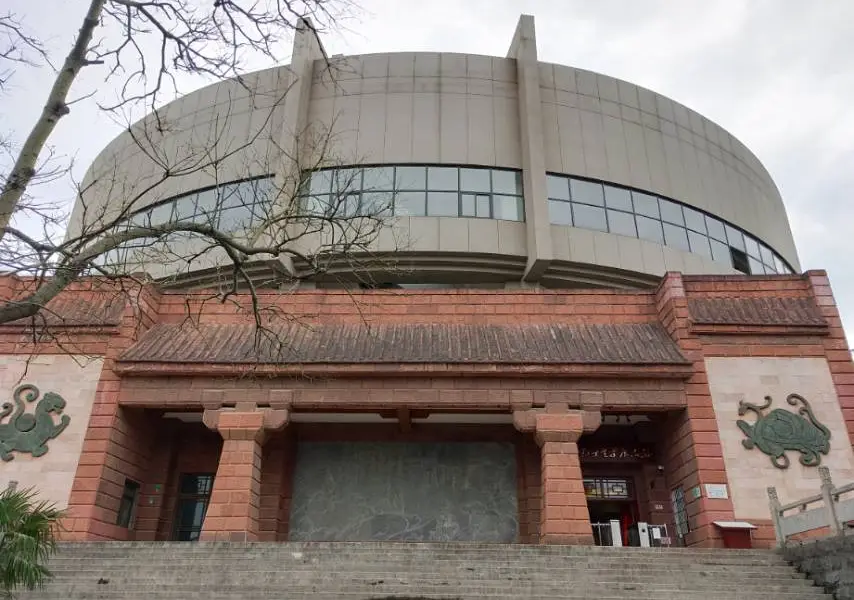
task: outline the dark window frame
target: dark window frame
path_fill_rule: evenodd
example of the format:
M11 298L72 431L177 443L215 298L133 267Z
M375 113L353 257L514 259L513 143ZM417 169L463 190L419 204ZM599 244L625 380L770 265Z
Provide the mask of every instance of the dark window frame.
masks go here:
M181 474L178 479L173 524L173 541L198 541L204 522L215 480L215 474L207 472L190 472ZM184 503L202 504L202 518L198 526L192 525L187 526L181 524L182 507ZM204 478L209 482L204 491L200 492L183 492L184 482L191 478L199 479ZM182 532L189 533L188 539L182 539Z

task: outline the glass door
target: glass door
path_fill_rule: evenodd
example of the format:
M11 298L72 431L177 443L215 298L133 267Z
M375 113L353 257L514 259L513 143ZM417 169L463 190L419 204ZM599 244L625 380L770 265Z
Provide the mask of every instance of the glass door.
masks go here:
M200 535L210 497L214 478L214 474L182 474L179 483L179 494L176 509L175 526L173 539L177 541L197 541Z

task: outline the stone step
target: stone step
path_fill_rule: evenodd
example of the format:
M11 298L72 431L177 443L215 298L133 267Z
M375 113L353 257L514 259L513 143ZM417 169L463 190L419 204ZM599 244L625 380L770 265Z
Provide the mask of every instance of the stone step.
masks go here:
M616 591L591 588L557 588L552 590L528 589L487 588L470 592L449 589L446 585L443 589L423 588L392 591L382 590L327 589L312 591L293 591L286 588L239 588L232 590L205 591L195 587L192 591L153 590L148 588L138 590L106 591L87 590L71 592L59 590L54 592L24 593L18 595L19 600L119 600L186 600L190 599L219 600L251 599L256 600L353 600L388 600L423 597L446 600L507 600L530 599L553 600L632 600L720 600L720 594L714 591L698 592L681 590L669 592L639 590ZM745 593L727 595L727 600L829 600L829 596L816 589L795 592Z
M407 569L415 565L434 565L436 569L460 569L472 566L510 569L521 567L528 569L567 570L602 569L640 571L658 571L738 573L743 572L754 574L786 570L791 567L782 562L774 564L762 565L676 563L663 561L655 563L641 561L629 562L596 561L588 562L553 560L516 560L496 561L472 559L464 560L396 560L379 557L375 560L355 560L339 559L290 561L286 560L254 560L250 559L232 560L208 559L201 557L197 559L151 560L136 560L132 559L114 560L93 558L79 559L55 559L50 563L57 569L87 569L96 566L100 568L125 569L140 565L158 569L164 568L201 567L212 569L231 566L254 570L269 569L321 568L327 566L345 569L361 569L368 568L379 570Z
M153 581L123 581L110 579L106 585L99 586L95 578L86 582L56 582L53 587L70 593L96 590L102 588L122 592L133 590L153 590L175 592L189 592L213 588L221 591L250 589L266 591L285 590L296 593L330 588L328 578L311 581L290 581L283 578L277 582L259 580L255 581L216 580L200 581L189 579L185 582L171 583ZM419 578L379 579L375 580L340 578L336 576L333 581L336 589L371 592L380 591L387 593L429 589L441 589L452 590L458 593L521 591L534 589L543 593L565 591L566 583L535 581L510 581L492 580L459 582L442 579ZM648 582L572 581L572 588L610 592L641 591L665 594L679 592L715 592L729 596L735 594L795 593L813 591L815 587L805 581L792 584L770 583L747 585L724 585L717 582L692 583L676 582Z
M409 553L428 552L470 552L485 553L489 552L517 554L522 553L575 555L630 554L673 554L686 556L721 555L744 557L764 557L776 554L768 550L748 549L743 550L702 548L660 548L536 545L502 544L373 542L252 542L245 543L212 542L82 542L78 543L61 543L57 546L63 550L79 550L94 552L106 550L112 553L123 550L160 552L168 548L176 551L204 553L214 550L220 552L238 552L248 550L255 552L288 550L293 551L351 551L371 553L382 551L403 550Z
M503 566L479 565L475 566L453 565L449 563L446 567L433 564L418 565L416 569L393 569L383 568L379 565L335 565L335 572L339 574L350 574L371 573L381 575L387 573L399 573L413 570L417 573L434 573L449 576L475 577L489 575L537 575L543 577L559 577L570 573L575 577L613 575L636 577L647 575L659 578L665 573L669 576L702 577L723 577L734 580L749 580L782 577L802 577L800 573L789 567L776 567L763 570L745 570L741 569L723 570L702 568L696 569L674 569L660 570L636 568L632 569L584 568L536 568L526 565ZM265 570L258 565L236 565L232 563L213 565L201 562L181 564L163 565L154 568L148 563L127 563L121 566L113 565L108 566L87 564L72 568L52 566L51 570L56 577L97 576L106 572L131 573L144 569L153 574L181 576L189 572L203 575L213 575L224 572L263 574L272 573L308 574L327 571L312 565L291 566L286 569L272 567Z
M59 544L58 548L64 552L81 552L89 554L106 553L115 555L127 552L160 554L164 552L203 554L212 552L234 554L249 552L260 554L289 552L338 553L373 554L399 551L408 554L439 554L514 555L551 555L600 557L604 555L613 556L676 556L690 558L719 557L723 556L735 559L765 559L779 555L767 550L740 550L708 549L609 547L557 546L512 545L422 544L391 543L385 544L367 543L363 546L351 543L258 543L244 544L159 542L145 543L133 543L109 542L85 544Z
M240 544L214 543L107 543L99 544L63 544L49 564L56 577L41 591L19 595L20 600L62 600L95 599L128 600L244 600L389 600L409 598L480 600L538 599L543 600L712 600L806 600L830 598L776 553L767 551L509 546L476 544L320 543Z
M232 559L247 557L262 559L266 558L303 559L308 557L319 558L328 557L337 559L344 558L372 558L378 556L411 559L451 559L455 560L476 559L510 559L514 560L527 559L560 559L592 562L604 560L612 561L653 562L662 561L675 563L752 564L764 565L769 564L781 564L785 562L781 556L774 554L756 557L729 555L723 552L719 555L692 556L679 553L621 553L594 555L583 555L540 553L492 553L478 552L458 553L436 552L409 552L398 549L394 550L373 552L331 551L297 550L283 549L275 551L262 551L222 552L218 551L200 552L180 552L167 548L160 551L150 550L143 551L89 552L62 549L57 553L57 557L69 557L115 559L178 558L182 557L193 558L204 556L213 556Z

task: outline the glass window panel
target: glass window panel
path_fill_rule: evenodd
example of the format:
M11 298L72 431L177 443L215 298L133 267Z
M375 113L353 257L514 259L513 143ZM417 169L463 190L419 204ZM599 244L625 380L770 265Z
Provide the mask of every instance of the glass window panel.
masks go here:
M324 215L331 211L329 195L317 195L305 197L302 204L305 215ZM251 207L240 206L233 209L226 209L229 211L244 211L251 215ZM224 210L223 215L227 212ZM223 221L224 217L220 220Z
M242 192L238 184L228 184L222 185L212 190L217 196L217 203L219 207L223 209L247 205L252 203L253 199Z
M256 179L246 183L251 190L256 202L262 202L271 203L278 191L275 187L273 177L263 177L265 178Z
M722 262L727 264L731 264L731 258L728 244L712 239L710 239L710 242L712 254L712 258L716 261Z
M683 207L683 211L685 219L685 223L688 228L700 233L706 234L705 221L704 215L698 211L687 207Z
M460 171L460 189L466 191L484 192L488 193L491 191L490 174L490 169L461 168Z
M459 190L458 173L458 168L440 167L428 167L428 190L432 191L437 190Z
M660 214L658 203L658 199L654 196L638 192L633 191L632 196L634 204L634 209L637 214L643 215L648 217L659 218Z
M245 206L223 210L219 216L219 228L226 232L233 232L248 229L251 224L253 214L251 208ZM326 205L321 205L317 206L306 206L306 211L312 214L323 214Z
M383 217L391 214L393 201L393 192L364 192L362 195L361 214L366 216Z
M664 199L659 199L659 204L661 212L661 217L663 221L679 225L684 225L685 223L682 211L682 207L678 204Z
M186 474L181 476L180 493L185 494L204 495L209 493L210 491L212 476L208 475L196 475Z
M745 242L745 246L747 253L755 258L760 259L760 254L758 242L750 236L745 234L744 237Z
M266 193L270 191L273 185L267 185L265 180L250 180L234 184L230 184L236 189L236 195L239 197L242 204L252 204L265 202L267 199Z
M336 212L337 216L352 217L360 214L360 193L350 193L341 197L340 203Z
M636 221L638 233L638 237L644 239L660 243L664 243L664 239L661 222L659 220L637 215L636 217Z
M173 219L176 221L189 220L195 215L195 194L193 195L181 197L175 201L175 207Z
M604 186L605 202L608 207L629 212L633 212L633 209L631 197L631 193L628 189L614 187L606 185Z
M197 198L197 207L196 209L197 213L214 212L217 208L218 197L215 188L211 189L199 192Z
M597 207L589 206L582 204L572 203L573 209L573 220L576 227L603 231L607 231L607 226L605 210Z
M666 245L675 248L686 251L690 251L686 229L667 223L663 223L663 226Z
M759 244L760 253L760 257L763 262L767 265L774 265L774 256L772 251L768 247L763 244Z
M260 222L270 217L271 213L271 205L266 203L256 203L248 207L253 212L253 224L260 224Z
M167 202L151 209L151 225L163 225L164 223L168 223L172 221L172 202Z
M476 216L476 198L474 194L461 194L461 215L463 216L472 217Z
M784 273L789 272L787 268L784 261L777 255L775 253L774 258L774 263L777 273Z
M362 170L355 168L345 168L336 170L332 188L332 194L347 194L361 189L362 185Z
M132 227L143 227L150 226L151 222L151 211L150 210L141 212L134 215L129 219L129 225Z
M319 194L330 193L332 186L333 174L335 173L335 169L327 169L329 170L316 171L312 173L309 188L310 193L315 194Z
M761 262L757 260L751 256L748 256L748 261L750 268L750 274L764 274L765 272L764 267Z
M708 234L712 237L722 242L726 242L726 235L724 226L722 222L709 216L705 217Z
M702 234L689 230L688 235L691 251L709 258L712 258L712 256L708 237Z
M725 226L727 236L727 240L729 245L738 249L742 251L745 251L744 237L740 231L728 225Z
M518 196L498 195L493 195L493 218L502 220L519 221L524 221L524 207L522 198Z
M398 192L395 197L394 211L395 215L406 216L424 216L426 213L426 192Z
M426 190L426 167L405 166L403 167L396 167L395 182L396 189L405 190Z
M569 202L554 200L549 200L549 209L550 223L558 225L572 225L571 206Z
M377 191L392 190L394 186L394 167L374 167L372 168L364 168L363 175L362 189L369 191Z
M570 179L571 199L575 202L580 202L593 205L604 206L604 195L602 183L597 183L574 179Z
M554 199L569 200L569 188L568 179L564 177L560 177L551 175L547 175L547 189L548 197Z
M778 272L773 264L769 265L770 264L766 264L764 265L766 274L777 274Z
M637 231L635 225L634 215L629 213L612 210L608 210L607 213L609 232L632 237L637 237Z
M733 268L741 272L748 274L750 273L750 268L747 256L742 250L730 247L731 264Z
M493 193L501 194L522 195L523 191L521 173L517 171L492 169L492 189Z
M491 197L488 195L479 194L481 195L477 195L476 202L476 216L480 218L491 218Z
M458 192L429 192L427 196L427 215L432 216L458 216L459 212L458 203Z

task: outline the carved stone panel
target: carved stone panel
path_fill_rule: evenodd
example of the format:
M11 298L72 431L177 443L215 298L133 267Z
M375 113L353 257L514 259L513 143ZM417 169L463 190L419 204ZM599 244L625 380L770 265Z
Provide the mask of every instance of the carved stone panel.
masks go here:
M467 541L512 542L517 539L517 492L515 451L512 444L492 443L303 443L299 445L295 472L289 532L290 540L337 541L389 540L402 541Z
M746 449L757 448L770 457L773 465L781 469L787 469L791 462L785 451L796 451L800 453L799 461L802 465L811 467L820 465L822 455L827 455L830 449L830 430L817 420L808 401L798 394L790 394L785 401L792 406L799 406L797 414L784 409L776 408L766 414L762 413L772 405L772 396L766 396L764 404L758 405L743 400L739 404L738 415L743 416L748 412L752 412L758 417L752 425L744 420L738 420L737 425L747 437L741 442Z
M39 458L48 452L47 442L57 437L69 424L70 416L61 414L66 405L65 399L53 392L47 392L37 403L40 393L36 385L24 384L17 387L13 393L13 402L4 402L0 408L0 459L7 462L13 460L15 456L12 452L27 453ZM58 422L54 420L54 415L59 417ZM34 406L32 413L27 411ZM8 416L8 422L3 422Z

